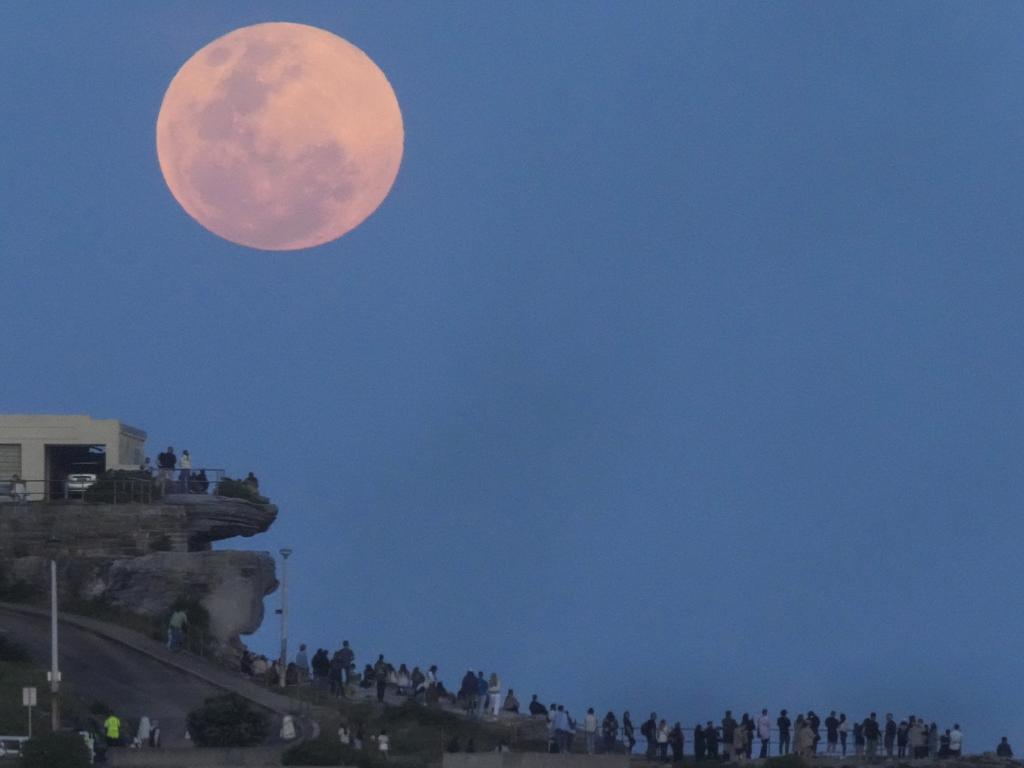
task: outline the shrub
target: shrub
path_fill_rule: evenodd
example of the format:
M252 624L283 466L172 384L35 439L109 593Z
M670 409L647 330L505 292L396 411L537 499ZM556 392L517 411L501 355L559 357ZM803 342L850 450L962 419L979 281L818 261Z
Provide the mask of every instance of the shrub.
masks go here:
M0 662L23 663L30 663L33 659L26 649L10 640L3 635L0 635Z
M270 734L270 718L266 712L253 706L246 700L236 694L227 694L220 696L208 698L202 706L189 713L187 719L188 730L195 744L205 747L238 747L251 746L262 743Z
M267 503L268 499L262 495L250 485L241 480L235 479L225 476L219 482L217 486L217 495L222 497L237 498L256 503L263 504Z
M161 497L160 486L149 473L139 470L111 470L100 475L95 484L84 492L83 497L86 502L95 503L124 503L156 500Z
M87 745L79 733L67 731L60 731L35 737L24 744L22 762L23 768L90 768L91 758Z

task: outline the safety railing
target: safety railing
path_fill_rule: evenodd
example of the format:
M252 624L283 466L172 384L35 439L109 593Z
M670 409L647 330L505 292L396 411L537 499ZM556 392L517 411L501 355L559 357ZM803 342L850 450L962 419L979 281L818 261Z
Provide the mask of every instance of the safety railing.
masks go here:
M20 756L24 743L28 741L28 736L0 735L0 757L4 757L8 756L15 757Z
M143 472L121 475L100 475L96 481L70 476L62 480L13 478L6 480L0 479L0 503L21 503L54 500L88 500L104 503L150 503L161 495L180 494L217 495L219 486L226 474L224 468L211 468L197 467L189 470L173 469L158 469L148 476Z

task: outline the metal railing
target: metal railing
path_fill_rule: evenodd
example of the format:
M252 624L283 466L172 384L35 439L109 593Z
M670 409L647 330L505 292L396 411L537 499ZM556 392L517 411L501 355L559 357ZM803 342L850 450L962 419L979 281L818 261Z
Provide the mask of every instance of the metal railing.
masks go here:
M178 494L217 495L219 486L227 472L222 468L197 467L189 470L187 476L182 469L156 470L148 477L141 472L134 476L123 476L105 477L101 474L95 483L70 479L0 479L0 503L21 503L54 500L86 500L86 493L99 483L102 496L98 501L105 503L151 503L154 498L161 495Z
M28 741L28 736L0 735L0 757L9 756L20 756L24 743Z

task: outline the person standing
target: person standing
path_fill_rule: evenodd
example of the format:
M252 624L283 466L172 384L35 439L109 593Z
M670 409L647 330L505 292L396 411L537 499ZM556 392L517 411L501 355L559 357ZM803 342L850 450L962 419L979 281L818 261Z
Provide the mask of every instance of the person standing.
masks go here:
M790 750L790 745L791 739L790 734L791 722L786 709L782 709L776 722L779 732L779 745L778 754L783 755L788 754Z
M669 742L672 752L672 762L677 763L681 762L683 758L684 742L684 738L683 729L681 723L677 721L669 732Z
M344 640L342 647L339 652L339 660L342 666L342 670L344 677L344 682L346 686L351 683L352 671L354 667L355 658L354 651L350 648L348 640Z
M956 722L950 734L950 751L953 756L957 757L961 756L963 749L964 734L961 730L960 725Z
M608 711L602 723L603 748L605 753L612 754L615 752L615 746L619 725L617 719L612 711Z
M897 758L901 759L906 757L908 741L909 741L909 726L906 720L900 722L896 730Z
M168 649L172 651L179 651L183 646L185 634L188 626L188 618L186 613L180 606L172 614L169 621L168 632Z
M649 760L654 760L657 752L657 722L656 713L652 712L647 721L645 721L641 727L641 734L646 738L646 755Z
M1011 746L1008 742L1008 739L1005 735L997 746L996 751L997 756L1005 758L1013 758L1013 751Z
M661 719L657 727L656 737L659 759L663 762L668 762L669 728L665 719Z
M387 683L387 678L388 666L384 658L383 654L379 654L378 659L374 666L374 677L376 684L377 702L382 705L384 702ZM340 653L339 655L339 665L340 663Z
M122 743L121 736L121 720L115 713L110 712L103 725L105 738L109 747L120 747Z
M720 735L712 721L707 721L704 730L704 736L706 747L706 754L709 761L713 762L717 762L719 758L719 749Z
M877 754L878 748L878 744L881 733L876 713L871 712L868 718L865 719L863 724L866 747L866 753L868 757L873 759Z
M740 762L744 762L746 757L748 744L749 732L747 728L747 721L741 719L741 723L733 729L732 753L736 760Z
M839 721L834 710L825 720L826 736L826 754L835 754L837 750L839 737L838 732Z
M492 672L488 681L488 693L490 700L490 706L493 717L497 718L500 711L501 701L501 682L497 672Z
M735 732L737 728L737 723L733 717L731 710L726 710L723 718L721 722L721 737L726 761L731 760L733 755Z
M179 467L179 484L181 493L189 493L189 483L191 476L191 468L192 464L189 450L184 449L178 463Z
M623 732L623 742L626 754L631 755L636 742L634 725L633 725L629 711L624 711L622 724Z
M476 716L482 719L487 709L488 695L488 683L482 670L478 670L477 679L477 700Z
M706 744L703 726L699 722L695 725L694 732L694 755L696 761L701 761L705 758Z
M845 713L840 713L838 727L838 731L842 756L845 757L847 752L848 737L851 729L851 724L847 719Z
M761 747L759 755L760 758L767 758L769 755L769 747L771 735L771 722L768 715L768 711L765 707L757 723L758 736L761 742Z
M594 754L596 747L596 741L598 725L596 715L592 707L587 710L584 721L585 746L587 754Z
M805 758L809 758L814 755L816 750L815 746L816 740L814 730L811 726L810 720L805 720L801 721L798 719L799 724L796 734L796 751L798 755Z
M300 644L299 650L296 654L294 662L299 678L299 683L305 683L309 677L309 662L305 644Z
M887 713L883 734L883 741L885 752L887 757L893 757L895 740L896 739L897 727L892 713Z

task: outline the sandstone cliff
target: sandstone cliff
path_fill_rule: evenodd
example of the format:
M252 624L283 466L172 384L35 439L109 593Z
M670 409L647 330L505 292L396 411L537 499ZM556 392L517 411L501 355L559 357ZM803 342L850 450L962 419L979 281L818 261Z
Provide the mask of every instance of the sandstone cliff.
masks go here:
M89 504L71 501L0 504L0 587L20 592L20 599L41 602L47 597L50 558L57 560L61 597L68 606L84 605L134 615L150 621L156 634L178 600L200 605L209 614L209 626L203 628L212 654L232 659L240 650L239 635L252 633L262 624L263 598L277 588L273 557L263 552L211 550L211 542L266 531L276 518L277 507L230 498L207 496L169 496L153 504Z

